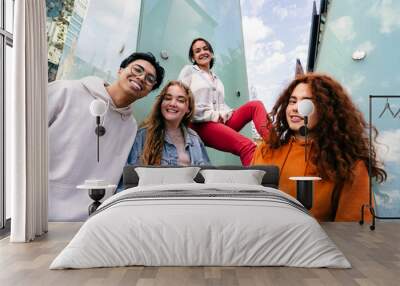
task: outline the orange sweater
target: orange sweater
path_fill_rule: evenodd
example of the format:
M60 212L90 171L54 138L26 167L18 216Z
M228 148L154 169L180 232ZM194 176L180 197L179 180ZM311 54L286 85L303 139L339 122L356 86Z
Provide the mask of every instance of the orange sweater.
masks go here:
M280 169L280 174L279 189L296 198L296 182L288 179L292 176L318 176L315 165L310 162L305 163L304 154L304 143L292 138L289 143L283 146L279 149L270 149L267 144L262 143L257 147L253 158L252 165L267 164L277 165ZM368 204L369 200L369 178L367 169L365 165L362 161L358 161L354 167L354 179L352 183L347 182L345 183L340 196L335 221L356 221L360 220L360 209L363 204ZM311 212L314 217L321 221L325 221L330 220L331 214L331 197L334 186L333 181L324 180L314 182L314 200ZM371 216L369 211L365 211L366 220L370 220ZM266 152L265 156L262 155Z

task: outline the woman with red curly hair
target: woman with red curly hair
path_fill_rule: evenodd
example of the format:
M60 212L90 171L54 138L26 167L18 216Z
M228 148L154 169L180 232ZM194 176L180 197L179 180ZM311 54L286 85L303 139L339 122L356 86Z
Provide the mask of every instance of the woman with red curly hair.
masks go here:
M369 183L368 166L371 159L371 175L381 182L386 179L386 172L378 166L374 147L370 159L369 154L369 142L367 130L368 126L361 113L356 107L343 87L334 79L326 75L314 73L309 73L294 79L279 97L271 113L273 124L269 139L261 143L256 149L253 159L252 164L274 164L280 167L280 189L285 192L296 197L296 182L288 179L292 176L320 176L322 180L314 182L314 202L311 211L314 217L321 221L356 221L360 219L360 212L361 206L369 202ZM304 99L311 99L315 107L313 111L308 117L309 139L308 144L309 156L305 160L305 141L300 131L305 121L298 111L298 103Z

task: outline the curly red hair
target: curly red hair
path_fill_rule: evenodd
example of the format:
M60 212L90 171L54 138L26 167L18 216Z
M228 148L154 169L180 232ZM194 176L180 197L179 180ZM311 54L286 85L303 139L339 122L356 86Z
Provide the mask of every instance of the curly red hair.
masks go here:
M268 143L272 149L276 149L287 143L294 133L289 127L286 117L286 109L289 103L290 96L298 84L303 83L308 85L313 96L312 100L316 108L318 123L312 130L313 136L313 142L311 158L311 162L315 165L320 176L324 179L333 180L335 184L346 181L353 181L354 175L352 171L356 161L362 160L367 168L371 159L371 176L376 178L380 182L384 181L387 175L385 171L378 166L375 148L371 145L371 158L369 147L368 125L364 119L363 115L356 107L348 94L341 84L331 77L327 75L315 73L307 73L298 77L292 81L279 97L270 114L272 118L274 128L271 131ZM377 135L377 130L374 128L375 133L374 139Z

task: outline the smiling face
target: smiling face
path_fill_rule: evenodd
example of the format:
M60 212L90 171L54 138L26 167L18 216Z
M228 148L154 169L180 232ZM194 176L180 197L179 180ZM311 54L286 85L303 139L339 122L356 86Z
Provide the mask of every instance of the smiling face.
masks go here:
M132 102L143 97L147 96L154 86L148 82L148 78L152 77L156 78L156 71L153 65L145 60L139 59L132 62L125 68L119 70L119 85L128 96L131 101ZM137 72L140 70L144 71L141 73Z
M213 54L207 44L207 43L201 40L197 40L192 46L193 60L199 67L209 69L210 67L210 63L213 57Z
M306 99L314 99L310 89L309 85L304 83L299 83L295 88L292 93L290 97L289 102L286 108L286 119L288 123L290 129L294 131L296 136L300 136L299 131L300 127L304 126L304 121L303 117L299 114L298 109L298 104L301 100ZM314 109L308 117L308 128L311 130L317 125L318 119L317 113L314 107Z
M182 120L186 114L190 112L189 107L189 103L188 96L183 88L177 85L171 85L168 89L162 100L161 105L161 112L167 126L173 127L175 128L179 126Z

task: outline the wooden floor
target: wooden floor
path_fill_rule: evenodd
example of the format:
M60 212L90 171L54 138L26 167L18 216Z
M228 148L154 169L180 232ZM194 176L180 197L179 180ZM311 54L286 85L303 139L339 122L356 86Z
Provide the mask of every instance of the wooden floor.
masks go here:
M332 239L344 253L354 267L348 270L328 269L312 269L281 267L129 267L74 270L48 270L50 263L77 231L81 224L77 223L50 223L50 230L47 235L31 243L23 244L9 243L8 237L0 241L0 286L35 285L130 285L144 286L163 285L171 286L186 285L281 285L379 285L385 286L400 285L400 223L394 222L378 222L376 230L371 232L367 225L360 226L356 223L327 223L322 225Z

